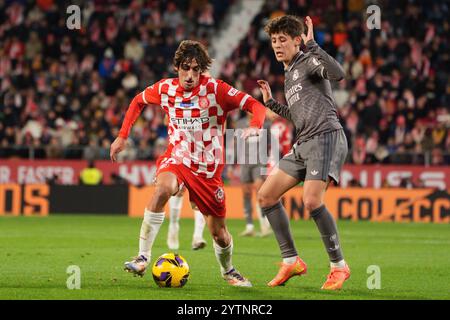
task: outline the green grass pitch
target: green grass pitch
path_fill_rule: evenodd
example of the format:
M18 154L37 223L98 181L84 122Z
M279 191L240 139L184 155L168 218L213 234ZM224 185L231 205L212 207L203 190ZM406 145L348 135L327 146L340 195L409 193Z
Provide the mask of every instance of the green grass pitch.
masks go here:
M253 288L237 288L229 286L219 275L219 268L213 252L210 235L206 234L209 246L199 251L192 251L190 247L193 228L193 219L182 219L180 234L181 247L179 253L186 258L190 266L191 277L184 288L157 288L149 271L144 278L136 278L122 270L123 262L136 254L141 220L124 217L88 215L55 215L44 218L26 217L0 217L0 299L161 299L208 300L243 299L247 300L288 299L450 299L450 229L448 225L378 223L340 221L338 225L345 257L353 273L340 292L322 292L320 288L328 272L327 256L315 225L312 221L292 221L291 226L300 255L308 265L308 274L303 277L294 277L284 287L270 288L265 285L277 272L277 263L280 259L278 247L273 235L267 238L244 238L237 236L244 226L244 220L228 220L228 227L234 238L233 262L238 269L253 282ZM81 290L67 290L66 282L69 275L65 271L69 265L78 265L81 270ZM169 252L166 246L168 221L166 220L155 243L153 251L153 260L162 253ZM381 271L381 289L367 289L367 279L372 275L366 272L369 265L378 265Z

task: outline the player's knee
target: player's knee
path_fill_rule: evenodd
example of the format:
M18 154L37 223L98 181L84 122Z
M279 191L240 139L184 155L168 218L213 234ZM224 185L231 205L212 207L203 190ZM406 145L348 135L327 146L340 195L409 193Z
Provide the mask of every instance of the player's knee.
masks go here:
M257 199L258 203L261 208L272 206L278 202L278 199L269 193L263 190L259 190L257 193Z
M167 199L167 200L177 191L171 186L166 184L157 185L157 186L155 190L154 197L158 199Z
M310 212L319 207L322 205L321 201L319 197L311 196L304 196L303 202L304 206L305 209Z

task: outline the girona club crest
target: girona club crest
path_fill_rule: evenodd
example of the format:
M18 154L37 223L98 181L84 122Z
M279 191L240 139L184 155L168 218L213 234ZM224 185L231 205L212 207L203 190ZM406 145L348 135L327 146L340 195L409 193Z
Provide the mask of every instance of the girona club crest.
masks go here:
M218 187L216 191L215 192L215 198L217 202L222 203L224 200L224 191L222 187Z
M200 109L205 109L209 107L209 101L207 97L202 96L200 97L199 98L199 105Z

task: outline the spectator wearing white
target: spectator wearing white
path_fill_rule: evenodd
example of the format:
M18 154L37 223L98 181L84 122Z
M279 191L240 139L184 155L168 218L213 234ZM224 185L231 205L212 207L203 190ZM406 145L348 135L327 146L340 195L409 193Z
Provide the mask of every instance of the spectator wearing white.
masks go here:
M139 63L143 57L144 55L144 49L141 43L140 43L136 37L132 37L126 44L125 46L124 53L124 57L131 60L135 63Z
M346 89L347 83L345 79L339 82L338 83L338 88L333 91L334 96L337 107L340 109L347 103L350 97L349 91Z

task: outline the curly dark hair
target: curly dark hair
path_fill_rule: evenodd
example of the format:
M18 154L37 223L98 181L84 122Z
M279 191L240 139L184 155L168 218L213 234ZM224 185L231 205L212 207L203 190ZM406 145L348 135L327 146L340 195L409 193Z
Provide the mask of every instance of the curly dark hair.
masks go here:
M276 33L285 33L293 38L299 36L304 33L305 29L304 23L300 17L292 15L286 15L272 19L268 22L264 28L264 31L270 36Z
M180 44L175 53L173 64L176 69L178 69L182 63L190 63L194 58L199 66L201 72L207 71L210 68L212 61L205 46L201 43L197 41L191 40L183 40Z

